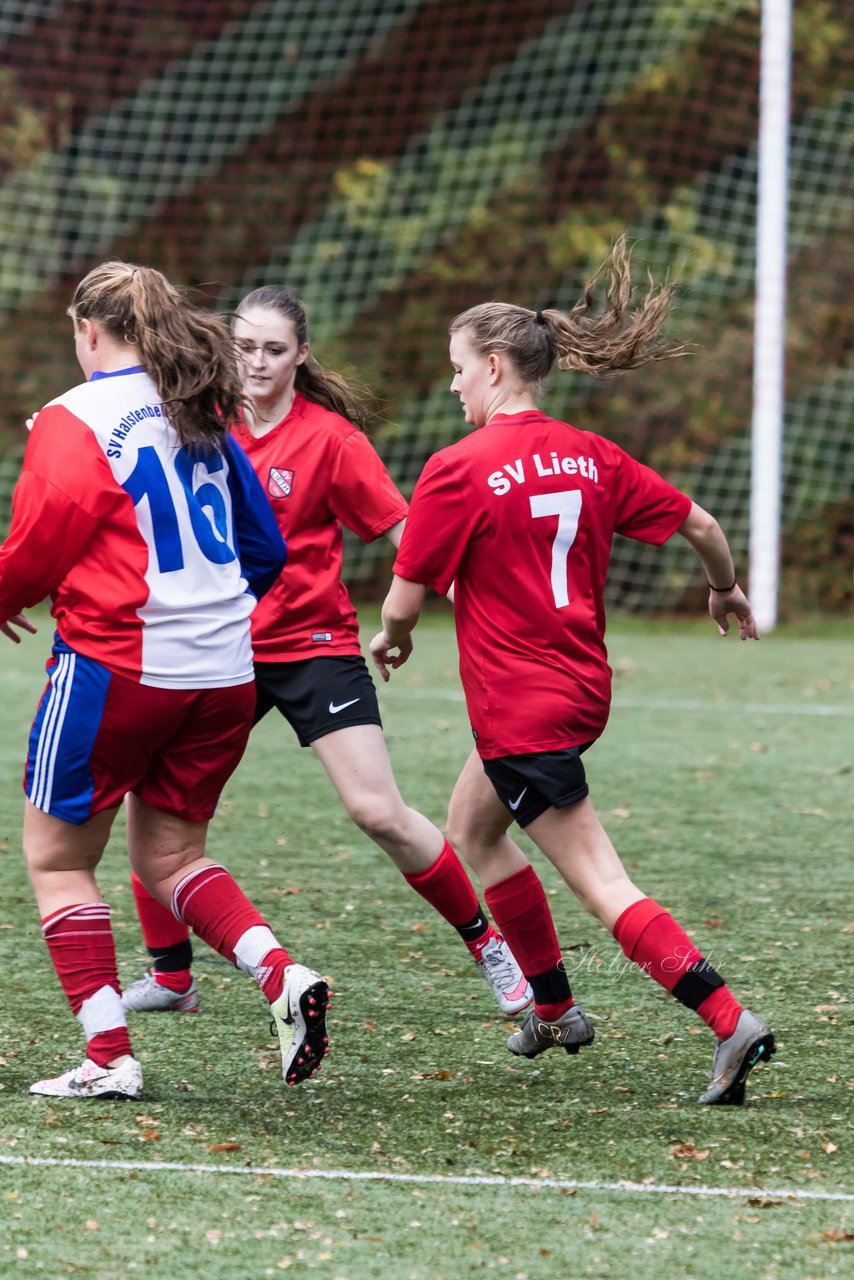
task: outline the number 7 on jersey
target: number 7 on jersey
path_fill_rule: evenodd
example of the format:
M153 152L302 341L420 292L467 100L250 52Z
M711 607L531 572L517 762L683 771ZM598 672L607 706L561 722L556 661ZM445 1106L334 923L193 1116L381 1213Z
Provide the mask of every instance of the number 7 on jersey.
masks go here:
M530 496L532 517L559 516L556 533L552 545L551 584L556 607L560 608L569 604L567 580L567 560L569 551L576 537L582 502L581 490L574 490Z

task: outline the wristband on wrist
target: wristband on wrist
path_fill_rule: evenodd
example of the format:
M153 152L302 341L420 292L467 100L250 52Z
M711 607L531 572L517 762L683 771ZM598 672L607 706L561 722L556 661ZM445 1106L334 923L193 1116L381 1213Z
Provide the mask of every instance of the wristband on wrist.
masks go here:
M714 592L726 594L733 590L737 584L737 579L734 579L733 583L726 588L718 588L709 583L708 584L710 590Z

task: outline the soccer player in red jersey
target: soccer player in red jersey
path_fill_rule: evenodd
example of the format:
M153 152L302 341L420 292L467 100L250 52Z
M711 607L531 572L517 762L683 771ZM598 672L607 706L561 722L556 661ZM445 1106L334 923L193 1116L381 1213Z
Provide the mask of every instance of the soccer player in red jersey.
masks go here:
M397 547L408 508L363 429L367 416L363 405L344 379L321 364L310 351L306 311L288 292L267 286L250 293L238 306L233 327L249 407L235 432L265 490L288 547L288 564L252 615L252 633L258 699L255 722L274 707L289 721L301 745L313 748L352 820L391 857L410 885L457 930L506 1013L529 1005L533 995L507 945L486 918L467 874L450 844L429 820L404 803L394 779L384 739L375 688L361 651L356 613L342 579L343 524L367 542L384 535ZM188 933L134 880L134 890L153 969L124 993L127 1009L195 1011L199 1001L190 971L191 955Z
M476 746L459 779L450 803L449 831L484 885L486 903L534 989L534 1009L507 1042L510 1052L531 1058L556 1045L574 1053L594 1039L591 1023L573 1000L545 894L532 865L506 832L514 818L553 864L583 905L610 930L627 955L708 1024L716 1037L712 1081L699 1100L704 1103L741 1103L748 1070L774 1052L774 1037L761 1019L742 1007L671 915L630 880L590 801L581 755L603 732L610 708L611 676L605 646L604 584L614 533L659 545L678 531L699 555L710 585L709 610L723 636L734 614L742 639L759 637L748 600L737 584L729 547L717 522L686 496L611 442L550 418L536 407L542 381L553 365L603 375L682 353L660 336L672 289L652 286L640 306L632 304L629 256L622 237L609 258L606 308L594 314L595 276L571 313L490 302L461 313L451 324L452 392L459 396L471 434L432 456L417 483L383 614L383 628L369 647L383 678L407 660L427 586L444 594L453 581L461 675Z
M0 550L0 631L17 642L16 627L34 631L22 610L51 595L56 631L47 684L31 730L25 777L24 852L51 960L87 1041L85 1062L61 1075L32 1084L31 1093L53 1097L140 1097L143 1071L132 1052L117 973L109 909L94 877L118 808L126 796L130 863L155 899L232 963L254 976L269 1002L282 1047L284 1079L294 1085L316 1071L325 1051L326 981L294 961L224 867L205 857L206 830L222 788L243 754L255 706L249 615L285 562L286 546L249 462L227 431L242 399L231 334L221 319L192 307L158 271L121 262L107 262L79 282L70 305L77 357L87 380L41 410L33 426L15 494L11 532Z

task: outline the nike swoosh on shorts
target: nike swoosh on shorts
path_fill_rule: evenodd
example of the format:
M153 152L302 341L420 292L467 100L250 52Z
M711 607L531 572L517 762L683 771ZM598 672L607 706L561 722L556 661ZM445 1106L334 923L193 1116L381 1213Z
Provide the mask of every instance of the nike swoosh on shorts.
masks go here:
M331 701L328 709L330 714L335 714L360 701L360 697L338 705L336 705Z
M508 801L508 805L511 810L515 812L519 807L528 789L526 786L515 801Z

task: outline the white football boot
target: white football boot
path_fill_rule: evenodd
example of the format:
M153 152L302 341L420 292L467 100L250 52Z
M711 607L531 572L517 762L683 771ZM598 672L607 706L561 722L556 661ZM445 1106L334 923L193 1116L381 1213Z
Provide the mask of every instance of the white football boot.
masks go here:
M318 973L298 964L291 964L285 969L283 993L270 1007L281 1048L283 1078L287 1084L294 1085L308 1078L318 1069L328 1049L325 1020L330 994L328 984Z
M88 1058L79 1066L55 1078L42 1080L35 1083L29 1089L30 1094L61 1098L96 1098L137 1099L142 1095L143 1081L141 1064L133 1057L126 1057L123 1062L112 1068L100 1066Z

